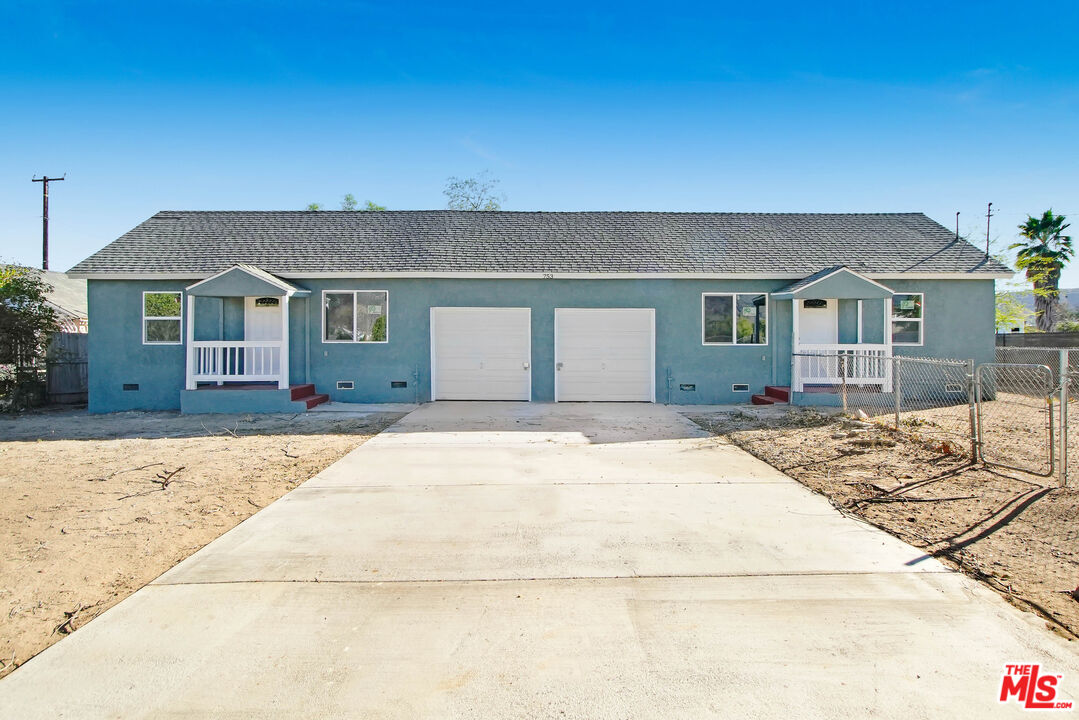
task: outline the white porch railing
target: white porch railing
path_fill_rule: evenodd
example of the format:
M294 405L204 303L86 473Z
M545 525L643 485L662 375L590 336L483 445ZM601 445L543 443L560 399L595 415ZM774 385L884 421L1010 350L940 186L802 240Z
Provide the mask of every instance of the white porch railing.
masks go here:
M803 392L806 385L840 385L844 383L851 385L881 385L881 392L892 392L891 349L890 345L862 344L797 344L794 349L792 368L792 391Z
M280 381L282 372L281 363L282 341L193 341L193 365L190 370L194 382Z

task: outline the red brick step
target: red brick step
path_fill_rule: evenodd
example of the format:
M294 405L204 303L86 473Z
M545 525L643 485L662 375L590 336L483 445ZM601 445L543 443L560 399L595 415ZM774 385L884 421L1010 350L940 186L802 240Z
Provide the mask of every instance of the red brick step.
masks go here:
M299 399L305 403L308 410L329 400L329 394L313 394Z
M778 401L786 402L790 402L790 388L785 386L765 386L765 395L766 395Z
M314 384L298 384L290 386L290 399L294 402L315 394L315 388Z

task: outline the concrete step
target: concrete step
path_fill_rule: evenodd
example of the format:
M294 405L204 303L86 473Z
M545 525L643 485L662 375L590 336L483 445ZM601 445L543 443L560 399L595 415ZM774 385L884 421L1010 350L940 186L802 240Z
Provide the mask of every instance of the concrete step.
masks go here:
M315 394L316 390L314 384L299 384L290 386L290 399L294 401L300 400L308 396Z
M786 386L765 386L765 395L782 402L790 402L790 387Z
M751 397L751 403L755 405L773 405L777 403L777 399L761 394L753 394Z

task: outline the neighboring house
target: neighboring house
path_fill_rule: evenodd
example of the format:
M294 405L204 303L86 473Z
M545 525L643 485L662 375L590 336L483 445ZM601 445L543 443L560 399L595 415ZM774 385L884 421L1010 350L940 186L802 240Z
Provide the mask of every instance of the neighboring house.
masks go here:
M47 283L52 286L53 290L47 294L47 303L56 310L58 323L62 332L75 333L88 333L87 290L87 280L69 277L64 273L53 271L40 271Z
M87 295L87 283L85 279L69 277L66 273L30 268L32 272L37 274L53 288L45 297L46 304L54 309L60 332L71 333L86 333L88 328Z
M72 269L70 275L88 279L90 322L90 411L180 408L186 412L287 410L316 404L325 395L342 402L407 402L435 400L629 401L687 403L738 403L770 386L791 386L795 403L804 391L839 381L834 370L797 371L791 353L852 353L875 357L897 354L992 361L994 354L994 280L1013 273L923 214L796 214L617 212L160 212ZM882 363L864 362L850 366L879 369L847 380L888 389Z

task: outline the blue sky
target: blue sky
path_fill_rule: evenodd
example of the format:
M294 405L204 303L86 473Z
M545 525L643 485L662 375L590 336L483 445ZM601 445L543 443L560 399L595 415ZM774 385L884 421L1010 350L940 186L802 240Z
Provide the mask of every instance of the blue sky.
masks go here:
M1079 58L1074 44L1079 18L1077 3L811 3L603 4L260 2L119 3L0 0L0 259L40 263L40 184L30 184L32 175L68 173L51 191L52 267L65 269L160 209L298 209L315 200L334 208L346 191L397 209L443 208L445 178L489 170L507 197L506 210L621 209L719 211L922 211L951 228L960 210L960 230L984 241L985 203L995 203L994 236L1007 243L1024 216L1051 207L1072 216L1079 236ZM1079 286L1079 262L1064 275L1063 286Z

